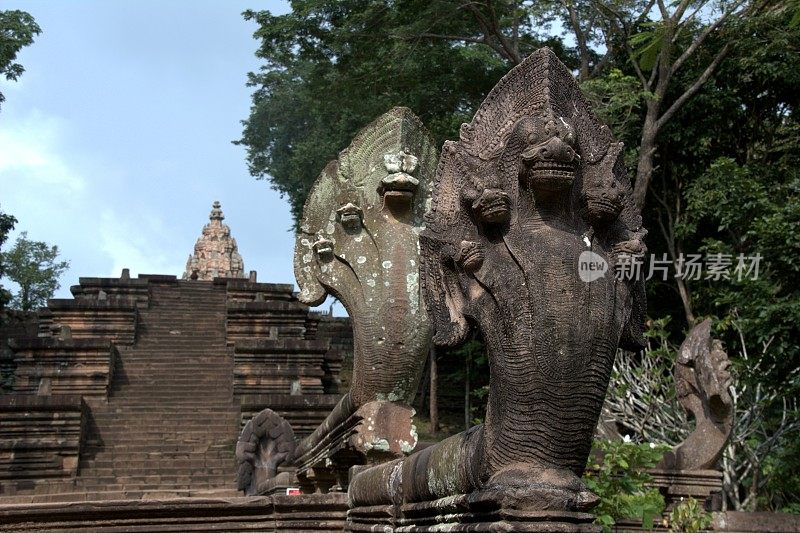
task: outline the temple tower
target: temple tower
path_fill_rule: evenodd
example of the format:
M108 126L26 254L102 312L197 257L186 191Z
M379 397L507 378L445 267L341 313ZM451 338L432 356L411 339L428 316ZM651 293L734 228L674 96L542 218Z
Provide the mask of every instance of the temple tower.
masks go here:
M229 226L223 223L224 218L219 201L214 201L209 217L209 223L204 226L201 234L194 247L194 253L188 257L183 279L202 280L212 280L216 277L229 278L244 278L244 266L242 258L238 251L236 240L231 235Z

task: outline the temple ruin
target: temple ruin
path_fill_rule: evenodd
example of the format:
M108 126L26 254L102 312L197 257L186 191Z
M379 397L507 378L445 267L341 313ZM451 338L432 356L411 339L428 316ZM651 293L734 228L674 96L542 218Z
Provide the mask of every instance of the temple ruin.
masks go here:
M0 397L0 525L4 531L257 531L422 533L438 531L600 532L593 511L600 498L582 481L617 350L642 347L646 306L642 276L626 274L626 267L646 252L645 231L626 176L622 146L593 113L568 68L546 47L531 54L498 82L455 141L446 141L440 154L420 119L407 108L393 108L368 125L322 171L307 199L295 245L295 274L299 286L258 282L254 271L245 276L243 261L217 201L182 275L146 275L80 279L71 299L52 299L31 324L21 321L6 329L0 367L12 391ZM707 320L695 326L681 348L675 371L681 405L696 419L694 431L653 470L654 484L670 504L690 495L713 511L722 479L716 467L733 425L727 356ZM490 370L486 422L436 443L418 443L411 406L431 344L455 347L478 331L486 344ZM720 531L794 530L769 516L717 513L713 528ZM309 311L329 294L341 299L351 319L337 319ZM353 376L348 388L339 386L344 354L353 354ZM588 260L608 266L599 276L581 277L579 268ZM642 531L642 522L619 523L617 531Z
M190 264L196 279L179 279L171 275L142 275L132 278L126 269L119 278L82 278L71 290L73 299L53 299L38 314L33 325L9 331L2 362L13 377L10 393L0 396L0 504L236 496L233 449L243 424L267 405L291 421L300 437L313 431L339 399L339 374L344 354L352 349L349 321L315 313L299 301L290 284L259 283L253 271L247 279L241 276L242 262L218 205L216 201Z

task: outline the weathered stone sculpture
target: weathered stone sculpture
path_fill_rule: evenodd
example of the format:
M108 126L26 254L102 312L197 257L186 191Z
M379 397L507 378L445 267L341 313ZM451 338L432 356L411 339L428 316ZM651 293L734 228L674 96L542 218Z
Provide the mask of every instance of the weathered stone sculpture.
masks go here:
M696 421L695 429L684 441L666 454L657 468L680 470L706 470L715 469L731 434L733 422L732 400L728 390L732 383L731 376L728 370L730 363L721 343L711 337L711 319L706 319L692 329L680 348L675 370L675 381L679 402Z
M618 345L639 346L643 324L644 296L642 280L615 278L614 270L644 250L641 218L632 201L622 159L622 146L594 116L570 73L549 49L540 49L504 77L487 97L470 124L462 126L459 142L446 142L437 171L432 204L420 241L422 258L421 277L437 345L454 346L463 341L473 326L481 332L487 346L491 373L486 422L405 459L359 471L350 483L350 523L353 530L375 522L375 511L359 511L369 506L399 505L400 524L448 524L448 531L465 531L470 527L514 528L495 530L554 531L592 530L590 509L598 499L580 482ZM588 261L610 265L605 275L587 283L578 273Z
M212 210L209 216L210 222L203 227L202 234L195 244L194 253L188 257L183 279L204 280L212 280L216 277L237 278L245 277L244 272L244 264L241 256L238 252L236 240L231 236L230 227L222 222L225 218L222 212L220 203L216 200L212 206Z
M268 434L272 440L292 443L293 439L278 439L280 420L273 414L263 414L245 429L238 447L240 489L258 493L259 478L274 476L280 464L296 465L302 478L322 477L321 471L332 468L345 475L350 465L364 461L372 452L387 458L409 453L416 445L416 434L411 423L412 409L407 406L415 395L431 339L427 315L420 296L418 239L429 202L437 154L431 138L416 116L406 108L394 108L361 131L349 147L324 169L308 197L295 249L295 273L301 290L299 298L310 305L318 305L331 293L343 303L352 319L354 338L354 364L351 388L317 431L287 451L284 443L276 460L269 440L258 436ZM329 482L341 491L347 482L338 478ZM337 467L334 455L340 452L348 457ZM265 475L259 464L269 465L270 475ZM326 490L318 482L316 490Z
M728 368L730 364L721 343L711 337L711 320L707 319L692 328L680 348L674 371L676 390L680 404L695 420L695 428L685 440L666 453L663 459L650 473L653 479L653 485L659 488L664 496L669 511L678 501L691 497L703 503L707 510L720 510L722 502L722 472L716 468L730 437L733 425L733 403L729 391L732 381Z

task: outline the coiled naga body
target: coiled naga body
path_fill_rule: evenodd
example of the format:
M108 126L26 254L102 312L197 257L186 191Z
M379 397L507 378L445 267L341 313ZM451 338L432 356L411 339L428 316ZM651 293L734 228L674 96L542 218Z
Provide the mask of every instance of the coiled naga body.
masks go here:
M640 345L645 307L643 283L630 268L645 251L640 215L634 207L622 160L622 146L594 116L569 71L548 48L537 51L503 78L484 101L470 124L463 124L459 141L445 143L437 171L432 206L420 238L423 290L437 345L450 346L460 344L474 327L482 334L489 356L491 377L485 423L402 460L364 470L350 482L351 506L423 502L461 494L483 494L505 509L575 511L589 510L597 500L580 482L618 346Z

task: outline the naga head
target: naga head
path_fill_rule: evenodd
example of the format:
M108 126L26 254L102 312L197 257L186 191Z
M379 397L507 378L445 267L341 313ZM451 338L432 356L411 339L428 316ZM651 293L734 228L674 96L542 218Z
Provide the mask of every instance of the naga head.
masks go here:
M509 195L501 189L489 187L484 189L481 193L473 198L467 198L470 202L470 208L478 220L485 225L497 225L506 223L510 219L511 203Z
M427 355L430 332L425 308L421 298L419 280L419 234L424 226L424 214L430 203L430 193L437 162L437 153L433 139L416 116L408 108L394 108L363 128L339 157L325 167L308 195L295 245L295 272L300 290L299 301L316 306L332 293L343 304L353 321L355 343L353 375L349 397L355 405L382 398L409 402L416 390Z
M337 211L339 221L344 229L349 232L359 232L362 226L362 220L363 210L358 206L351 202L347 202L344 206L340 207Z
M384 155L384 165L388 173L380 182L377 188L377 193L383 197L384 203L394 214L405 214L410 210L419 185L419 180L411 175L417 169L418 157L407 153L403 150L399 152L391 152Z
M588 218L591 225L602 225L607 224L615 220L621 212L623 207L624 192L622 187L618 185L614 175L599 175L586 183L582 192L582 200L586 207Z
M729 390L732 384L728 358L720 342L711 338L711 319L707 319L692 328L679 350L674 375L678 399L683 408L695 418L695 429L680 443L666 453L656 468L674 470L700 470L715 469L725 449L733 427L733 402Z
M574 127L562 117L548 115L527 117L518 122L512 135L521 139L525 146L521 153L520 178L522 186L535 191L548 192L559 192L570 188L574 180L580 157L576 151L576 140Z

